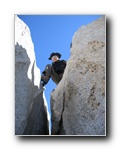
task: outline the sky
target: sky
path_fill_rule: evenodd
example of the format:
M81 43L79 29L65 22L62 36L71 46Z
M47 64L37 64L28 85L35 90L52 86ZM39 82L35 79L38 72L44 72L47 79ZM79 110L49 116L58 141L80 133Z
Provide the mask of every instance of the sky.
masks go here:
M96 20L102 16L103 15L97 15L93 14L95 15L18 15L19 18L29 27L31 34L32 41L34 45L34 49L36 58L36 64L39 69L41 74L43 70L44 70L46 65L49 64L53 63L52 62L51 60L48 60L49 57L52 52L57 52L61 53L61 60L68 60L70 56L70 45L72 41L72 38L74 34L81 26L86 25ZM45 91L45 95L48 105L48 110L51 116L50 107L50 94L53 89L56 88L56 84L50 79L47 85L45 85L46 90Z

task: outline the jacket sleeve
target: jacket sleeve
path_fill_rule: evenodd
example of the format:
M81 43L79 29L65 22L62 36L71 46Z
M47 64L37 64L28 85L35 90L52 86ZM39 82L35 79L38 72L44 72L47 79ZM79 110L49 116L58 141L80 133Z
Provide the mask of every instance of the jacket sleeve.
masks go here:
M47 65L42 73L41 77L41 81L43 81L43 85L47 84L51 76L51 65Z

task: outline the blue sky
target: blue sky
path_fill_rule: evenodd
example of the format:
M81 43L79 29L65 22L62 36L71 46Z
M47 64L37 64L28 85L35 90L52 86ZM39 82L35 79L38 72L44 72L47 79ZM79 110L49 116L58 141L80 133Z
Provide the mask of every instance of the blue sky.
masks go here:
M74 34L82 25L86 25L101 17L103 15L18 15L19 18L24 21L27 26L29 27L31 34L32 39L34 46L35 53L36 57L36 62L37 66L40 70L42 72L47 64L51 64L52 63L51 60L48 60L49 57L52 52L58 52L62 54L62 55L61 59L68 60L70 56L70 43L72 42L72 38ZM52 80L50 78L50 80L46 86L45 85L46 90L45 91L45 95L48 103L49 113L50 111L50 94L51 92L56 86Z

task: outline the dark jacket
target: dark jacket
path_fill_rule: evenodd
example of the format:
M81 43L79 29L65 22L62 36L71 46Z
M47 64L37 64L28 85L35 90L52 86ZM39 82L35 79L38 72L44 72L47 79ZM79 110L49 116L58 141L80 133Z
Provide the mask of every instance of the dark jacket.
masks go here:
M50 64L47 65L42 73L41 78L42 83L43 81L43 86L48 83L48 82L51 77L53 81L57 84L59 83L62 78L64 71L66 67L66 61L64 60L59 60L57 61L52 63L52 65Z

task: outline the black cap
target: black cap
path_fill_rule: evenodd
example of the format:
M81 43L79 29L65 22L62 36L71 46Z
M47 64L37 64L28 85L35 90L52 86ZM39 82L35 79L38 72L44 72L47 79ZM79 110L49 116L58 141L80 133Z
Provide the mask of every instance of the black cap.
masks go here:
M56 52L56 53L53 52L48 59L49 59L50 61L53 56L58 56L60 59L61 55L61 54Z

